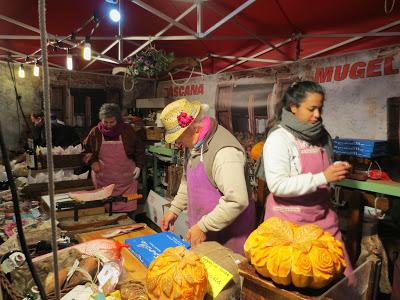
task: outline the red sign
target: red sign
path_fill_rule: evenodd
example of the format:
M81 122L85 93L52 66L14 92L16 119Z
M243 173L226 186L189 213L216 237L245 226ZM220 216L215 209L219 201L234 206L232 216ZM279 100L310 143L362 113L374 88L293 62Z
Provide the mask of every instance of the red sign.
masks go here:
M186 96L199 95L203 95L204 93L204 84L197 84L192 85L187 85L170 87L164 88L166 96L169 97L177 97Z
M315 74L315 81L320 83L336 81L342 81L348 78L353 79L353 80L363 78L397 74L399 73L399 69L393 68L393 55L385 58L379 58L368 61L367 62L359 61L352 64L349 64L317 68Z

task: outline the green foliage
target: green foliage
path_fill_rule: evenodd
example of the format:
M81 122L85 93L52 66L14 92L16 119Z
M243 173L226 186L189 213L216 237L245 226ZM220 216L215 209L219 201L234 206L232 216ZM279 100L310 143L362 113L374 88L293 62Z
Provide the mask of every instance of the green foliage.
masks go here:
M166 54L164 50L158 50L154 47L150 47L143 50L134 56L131 66L128 68L133 80L140 76L145 76L149 78L156 77L158 73L166 71L169 65L174 59L174 54L170 53Z

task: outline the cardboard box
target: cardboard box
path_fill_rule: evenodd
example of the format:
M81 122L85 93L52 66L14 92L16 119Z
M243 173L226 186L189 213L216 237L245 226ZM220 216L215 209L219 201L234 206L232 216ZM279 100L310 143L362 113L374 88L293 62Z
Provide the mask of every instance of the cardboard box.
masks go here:
M149 218L161 228L161 220L163 216L168 210L170 206L170 200L163 197L151 190L147 198L144 209L147 216ZM183 239L184 239L189 228L188 221L188 216L187 211L183 211L179 216L175 223L175 227L174 232Z
M163 128L155 127L146 127L146 139L149 140L154 140L159 141L163 139L164 134L164 130Z
M170 201L151 190L148 195L145 205L144 210L148 218L149 218L156 224L160 227L160 222L162 218L164 213L163 206L170 203Z
M175 234L171 232L163 232L160 233L149 235L126 239L124 243L130 245L129 251L134 255L148 268L152 261L166 249L172 247L183 246L189 249L191 245L180 238Z

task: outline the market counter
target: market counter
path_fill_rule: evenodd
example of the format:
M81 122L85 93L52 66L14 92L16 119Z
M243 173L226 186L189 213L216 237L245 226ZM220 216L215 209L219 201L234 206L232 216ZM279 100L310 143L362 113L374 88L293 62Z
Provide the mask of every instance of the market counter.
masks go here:
M341 181L334 184L335 185L367 191L373 192L385 195L391 196L400 197L400 183L392 181L374 180L369 179L365 181L362 181L350 179L345 179Z
M145 266L127 249L123 248L121 252L121 256L123 260L123 268L127 271L129 279L144 282L146 276L147 270ZM131 238L148 235L157 233L149 227L145 227L145 228L138 230L122 235L118 236L112 239L124 244L126 239ZM101 234L111 229L103 229L105 230L100 230L83 233L76 235L77 240L81 243L86 242L91 240L103 238ZM118 229L118 227L113 227L113 229Z

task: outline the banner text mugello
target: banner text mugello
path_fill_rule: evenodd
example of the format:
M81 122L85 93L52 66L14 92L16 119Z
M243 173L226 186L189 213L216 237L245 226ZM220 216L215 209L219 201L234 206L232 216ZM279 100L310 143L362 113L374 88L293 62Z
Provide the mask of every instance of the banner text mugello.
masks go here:
M316 69L315 74L315 81L321 83L336 81L342 81L348 78L354 80L364 78L381 76L386 75L391 75L399 73L399 69L393 66L393 56L389 56L387 57L374 59L367 61L358 61L351 64L338 65L334 66L320 67Z

